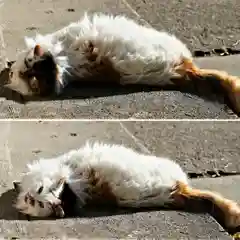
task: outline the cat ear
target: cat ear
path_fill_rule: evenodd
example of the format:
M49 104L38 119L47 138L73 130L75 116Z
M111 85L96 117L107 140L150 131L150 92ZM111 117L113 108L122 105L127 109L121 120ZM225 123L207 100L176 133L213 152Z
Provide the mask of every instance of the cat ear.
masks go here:
M34 48L34 56L38 56L39 57L43 56L44 52L43 48L39 45L37 44Z
M35 40L32 38L26 37L24 38L26 46L29 48L33 48L36 44Z
M13 185L16 192L19 193L21 191L22 187L21 186L21 182L19 181L13 181Z

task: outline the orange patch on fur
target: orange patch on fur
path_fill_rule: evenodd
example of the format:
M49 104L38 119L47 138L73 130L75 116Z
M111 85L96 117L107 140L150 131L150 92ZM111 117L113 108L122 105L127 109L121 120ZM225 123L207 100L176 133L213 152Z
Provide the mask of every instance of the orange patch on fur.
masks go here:
M102 176L98 176L100 175L93 169L90 169L88 176L88 182L91 186L90 192L89 193L92 199L90 200L90 204L96 204L107 205L105 204L115 205L117 204L117 200L115 195L114 195L108 182L106 182Z
M41 57L44 53L44 51L40 45L36 45L34 49L34 55L37 56Z
M228 199L224 197L217 193L211 191L205 190L196 189L192 188L186 184L179 182L177 182L173 192L172 196L175 200L175 205L185 207L187 210L189 206L189 200L193 200L193 205L197 207L197 203L204 205L208 208L209 213L213 215L222 225L228 229L240 228L240 206L234 201Z
M85 50L85 55L89 62L91 62L80 66L81 68L85 68L89 74L89 75L91 79L87 79L87 81L93 81L107 83L120 83L120 79L121 75L120 74L113 66L109 58L105 57L101 57L101 59L99 59L99 55L98 53L99 49L91 42L89 42L87 47Z

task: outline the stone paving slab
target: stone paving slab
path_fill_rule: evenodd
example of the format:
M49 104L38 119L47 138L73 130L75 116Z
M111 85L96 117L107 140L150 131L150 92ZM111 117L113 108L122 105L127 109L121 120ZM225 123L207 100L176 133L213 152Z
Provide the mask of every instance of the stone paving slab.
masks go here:
M76 90L74 95L72 90L67 93L75 99L69 100L62 100L38 102L34 102L24 105L18 104L13 102L14 97L5 91L1 91L0 110L0 118L107 118L143 118L147 119L164 118L214 118L219 119L238 118L229 108L221 102L211 102L187 93L182 93L178 91L149 91L137 88L129 88L129 90L113 87L108 87L100 89L97 87L82 87ZM53 31L68 24L69 22L78 20L82 13L87 10L109 12L115 14L124 14L142 22L149 20L144 13L141 17L133 8L138 6L137 12L142 9L149 10L148 6L152 5L151 1L145 4L138 5L142 1L134 2L123 0L105 0L99 1L57 0L53 1L49 0L44 0L37 2L33 0L13 0L6 1L1 11L2 13L1 20L5 27L3 34L5 39L7 55L10 60L14 60L18 51L24 49L23 39L24 35L31 36L38 32L45 33ZM164 8L159 8L158 2L155 10L159 13L165 9L171 8L176 10L178 6L175 0L170 3L166 1L160 1ZM215 8L218 12L222 11L223 4L221 0L221 5L217 4ZM172 18L172 20L179 22L179 18ZM148 15L154 16L155 11ZM200 4L207 5L201 1L198 5ZM11 100L6 100L6 96Z
M197 65L203 68L210 69L215 69L225 71L232 75L236 76L240 76L240 71L239 67L240 63L240 55L233 55L229 56L219 57L214 56L212 57L196 58L195 61Z
M221 193L223 195L228 198L237 201L240 205L240 192L239 188L240 180L240 176L227 176L225 177L217 178L207 179L209 178L196 179L192 179L192 182L191 180L192 185L199 188L206 189L217 192Z
M151 152L155 154L170 157L176 160L186 171L199 173L204 172L207 170L222 170L228 172L240 172L240 162L239 158L240 146L240 139L239 122L217 122L219 121L193 122L184 121L176 122L154 122L154 124L151 122L126 122L125 126L134 137L139 141Z
M134 18L134 14L126 7L122 1L118 0L103 0L99 1L75 0L42 0L37 2L34 0L12 0L10 1L4 1L4 4L1 10L2 14L1 19L2 23L5 25L4 36L6 44L6 48L9 58L14 60L16 56L16 52L21 51L24 47L24 35L33 36L38 32L45 34L57 30L73 21L78 21L85 11L92 12L96 11L103 12L109 12L115 14L125 14Z
M39 122L13 122L9 121L0 123L0 190L1 194L0 199L0 236L34 238L44 237L48 239L52 237L61 237L65 236L79 238L97 238L101 237L106 238L114 237L123 238L154 238L161 239L165 238L190 239L230 239L227 234L213 218L206 214L200 215L171 211L162 211L131 213L126 214L121 211L117 213L99 210L98 212L88 214L88 217L80 217L76 219L52 220L28 221L11 207L14 200L14 194L11 189L13 180L19 177L20 173L24 172L26 164L36 158L56 156L68 150L79 147L86 139L104 140L108 142L122 143L135 149L144 152L148 151L144 146L142 140L137 140L131 135L126 127L126 123L114 122ZM147 125L134 133L134 137L141 132L142 136L148 129ZM156 123L152 123L152 128L156 129L160 126ZM169 137L171 137L171 130L169 130Z
M108 238L121 239L144 239L148 238L161 239L212 239L216 240L221 239L231 239L213 219L202 215L180 214L173 212L155 212L151 213L138 213L126 215L118 215L106 217L90 218L81 218L68 220L46 221L33 221L29 222L23 221L0 221L0 225L2 230L3 236L14 237L12 236L24 237L30 239L41 237L45 239L59 238L64 237L82 239L98 238L110 239Z
M201 49L202 50L210 50L213 48L219 48L225 45L229 48L240 39L239 27L240 15L239 17L240 3L238 0L213 0L209 1L205 0L200 1L190 0L163 0L159 1L151 0L148 1L144 0L126 0L129 4L136 12L140 17L159 30L167 30L177 35L189 46L191 50ZM239 44L235 46L239 49Z
M211 102L198 97L176 91L163 91L143 92L127 94L121 94L121 91L114 96L88 98L84 99L60 100L36 102L30 102L24 105L8 100L3 99L0 103L0 118L16 118L27 119L32 118L37 119L41 118L48 119L110 119L237 119L237 116L223 104L216 102ZM98 94L116 92L116 89L109 89L102 91L96 88L81 88L76 95L82 94L84 96L88 93L91 95Z

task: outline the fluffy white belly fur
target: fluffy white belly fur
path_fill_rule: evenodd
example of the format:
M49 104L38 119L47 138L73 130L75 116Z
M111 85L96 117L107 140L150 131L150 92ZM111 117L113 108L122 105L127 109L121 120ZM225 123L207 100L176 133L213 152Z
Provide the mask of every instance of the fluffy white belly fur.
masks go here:
M147 199L149 206L155 205L160 206L170 201L171 197L170 194L177 181L187 183L187 177L179 165L169 159L156 157L157 156L144 155L123 146L102 144L96 143L92 145L87 145L78 151L68 153L71 155L71 164L76 165L73 175L69 177L70 187L72 180L79 176L78 172L82 173L89 168L95 172L99 180L98 184L107 183L113 195L116 197L119 204L130 205L137 205L141 206L143 201ZM155 202L148 199L150 196L155 196Z
M181 63L183 57L191 59L191 54L187 47L179 40L176 37L165 32L160 32L152 28L141 26L134 21L123 16L116 16L100 14L89 15L85 14L83 18L79 21L71 24L64 28L54 33L43 36L38 35L35 39L27 39L27 46L31 48L38 44L47 49L56 57L56 61L62 72L66 70L80 77L83 77L90 73L87 66L93 64L100 63L103 59L107 59L112 66L121 76L120 83L124 84L139 83L154 85L163 85L170 83L169 79L175 75L173 68ZM88 58L89 45L92 46L94 54L96 54L96 58L92 63Z
M106 204L110 204L113 202L120 206L139 208L142 207L168 207L174 206L181 209L188 209L189 201L198 200L193 206L199 211L199 204L203 206L210 206L209 212L216 208L223 217L222 221L227 228L236 229L240 226L240 207L237 203L226 198L216 193L210 191L195 189L190 186L188 182L187 176L178 164L168 159L139 153L129 148L120 145L99 143L87 144L80 148L51 159L41 159L28 165L29 170L18 184L19 192L15 207L22 212L34 216L48 216L54 213L56 216L64 216L64 211L62 207L61 193L63 192L66 182L78 198L78 207L82 207L87 203L89 199L100 198ZM73 208L71 201L69 205Z

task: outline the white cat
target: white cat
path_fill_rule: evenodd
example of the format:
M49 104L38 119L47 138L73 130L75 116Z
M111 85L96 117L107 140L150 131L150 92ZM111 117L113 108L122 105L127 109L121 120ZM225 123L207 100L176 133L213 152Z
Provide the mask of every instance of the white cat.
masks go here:
M188 209L188 200L194 199L199 200L210 202L211 209L219 208L224 218L224 222L227 228L234 228L240 226L240 206L235 202L227 199L216 193L195 189L190 186L188 180L187 176L178 164L168 159L139 153L129 148L119 145L111 145L97 142L92 144L87 143L79 149L70 151L60 156L50 159L41 159L28 165L28 171L23 177L21 181L14 183L15 187L19 189L19 194L16 201L15 207L21 212L33 216L47 216L54 214L63 217L65 212L61 208L61 200L60 196L66 182L79 199L80 208L90 201L96 199L101 199L107 203L114 203L120 206L136 208L147 207L176 207L180 209Z
M26 96L33 95L48 96L54 94L60 94L71 78L80 81L92 81L87 77L100 74L102 77L97 81L113 81L123 85L140 83L141 84L160 86L171 84L181 85L189 83L189 81L201 82L201 77L214 76L217 83L214 88L220 87L226 91L236 111L240 112L239 90L240 81L238 77L231 76L226 73L215 70L206 70L200 69L193 63L191 54L187 47L178 39L174 36L164 31L160 32L152 28L140 25L134 21L124 16L113 16L109 14L97 13L90 15L86 14L77 22L75 22L53 33L45 35L38 35L34 38L25 38L27 47L17 58L15 63L9 65L10 70L8 87Z

